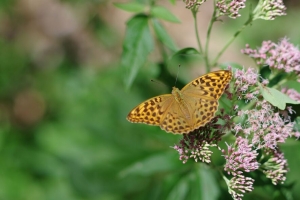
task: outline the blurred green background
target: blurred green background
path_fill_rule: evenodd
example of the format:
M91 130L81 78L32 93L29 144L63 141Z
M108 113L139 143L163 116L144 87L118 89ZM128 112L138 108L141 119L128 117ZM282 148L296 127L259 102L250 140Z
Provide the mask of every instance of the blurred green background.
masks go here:
M170 147L179 141L181 137L165 133L157 127L129 123L125 118L128 112L140 102L155 95L170 92L168 88L151 83L149 79L155 79L160 69L155 63L160 61L156 51L152 54L148 65L141 70L129 92L124 90L124 72L119 66L125 30L125 23L132 15L119 10L112 5L112 1L94 0L0 0L0 200L55 200L59 199L70 200L81 200L154 199L225 199L229 198L225 184L218 174L203 165L189 162L184 165L178 159L178 154ZM300 44L299 1L286 1L288 8L288 15L271 22L260 21L247 29L223 57L221 61L234 61L246 66L254 65L250 59L240 54L240 50L247 42L254 47L260 45L262 41L271 39L275 42L286 35L295 44ZM184 23L180 24L166 23L166 27L177 44L182 48L197 44L193 33L192 16L181 1L177 1L176 5L172 5L167 1L157 1L172 11ZM292 193L296 200L300 198L300 185L296 181L300 175L299 169L300 155L294 152L300 152L299 143L292 140L283 146L291 171L288 175L287 188L295 182ZM236 20L226 20L218 25L213 35L216 39L212 43L213 49L219 46L219 41L225 41L243 22L246 17ZM185 83L201 73L201 69L196 72L191 67L190 74L184 74L184 69L179 76L186 77ZM271 199L265 191L274 192L272 187L260 192L257 199ZM212 14L204 9L202 18L207 20ZM222 158L216 153L216 162L222 164ZM182 35L183 31L188 31L189 35ZM178 70L175 64L173 72Z

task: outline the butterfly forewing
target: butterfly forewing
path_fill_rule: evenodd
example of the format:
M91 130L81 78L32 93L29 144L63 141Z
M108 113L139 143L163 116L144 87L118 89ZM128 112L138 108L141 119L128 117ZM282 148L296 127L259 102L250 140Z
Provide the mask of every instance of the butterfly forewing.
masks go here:
M209 73L199 77L188 84L181 90L182 94L186 96L196 96L194 97L209 99L214 100L218 100L223 93L225 89L232 77L232 73L230 71L226 70L219 70L221 71L217 71Z
M166 111L173 102L174 100L173 96L171 94L167 94L165 95L161 95L147 100L142 103L136 107L131 111L130 112L127 117L127 120L134 123L144 123L152 125L160 125L163 116L166 112Z

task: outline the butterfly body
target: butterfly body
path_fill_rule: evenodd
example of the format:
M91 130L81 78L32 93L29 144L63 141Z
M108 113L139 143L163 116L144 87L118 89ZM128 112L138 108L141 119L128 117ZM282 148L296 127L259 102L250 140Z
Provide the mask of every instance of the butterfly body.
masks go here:
M163 130L177 134L188 133L208 123L214 116L218 108L218 100L223 93L232 76L231 72L227 70L219 70L221 71L212 72L199 77L188 84L181 90L180 90L174 86L171 94L167 94L154 97L145 101L133 109L127 116L127 120L134 123L145 123L151 125L160 126Z
M180 107L181 112L184 114L187 119L189 119L191 117L190 114L189 109L187 104L184 100L183 96L181 92L178 88L174 87L173 86L172 93L173 97L174 95L175 100L178 104Z

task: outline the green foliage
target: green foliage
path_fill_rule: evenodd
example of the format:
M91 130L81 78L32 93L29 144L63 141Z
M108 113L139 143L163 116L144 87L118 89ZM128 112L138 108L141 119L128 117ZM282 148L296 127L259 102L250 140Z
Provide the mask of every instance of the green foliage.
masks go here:
M161 6L153 6L150 11L151 15L154 17L165 20L171 22L176 23L180 23L180 20L167 9Z
M125 39L123 45L123 53L121 62L121 66L127 70L127 74L125 82L127 89L131 85L140 68L146 61L147 57L153 48L153 43L151 34L148 25L148 17L144 15L137 15L127 22L127 29Z
M130 12L137 12L137 13L145 11L145 7L146 9L145 5L135 2L132 2L128 3L114 3L115 6L120 9Z
M296 101L291 99L290 97L275 89L274 88L264 87L260 85L260 90L265 100L266 100L272 104L273 105L277 107L282 110L284 110L286 106L286 104L300 104Z
M166 46L171 50L173 51L177 51L178 48L171 38L170 36L162 25L157 19L153 19L152 21L154 30L157 37L160 41L162 43Z

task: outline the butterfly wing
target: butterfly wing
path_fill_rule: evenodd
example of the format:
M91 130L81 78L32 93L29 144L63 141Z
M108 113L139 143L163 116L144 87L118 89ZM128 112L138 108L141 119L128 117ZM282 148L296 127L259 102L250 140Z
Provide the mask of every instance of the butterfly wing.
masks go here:
M184 97L184 105L179 104L175 101L166 111L161 123L161 128L167 132L171 132L177 134L181 134L188 133L204 125L210 121L214 116L218 108L218 100L213 100L201 99L194 97L190 97L188 98Z
M132 110L130 112L127 117L127 120L134 123L144 123L146 124L159 126L160 125L166 110L172 105L174 101L174 97L170 94L164 94L166 95L162 95L154 97L145 101L136 107Z
M203 99L214 100L218 100L223 93L226 87L230 81L232 77L232 75L231 71L227 70L218 70L220 71L211 72L202 76L201 76L187 84L181 91L181 92L184 96L193 97L197 97Z
M191 116L192 108L187 104L182 105L175 101L174 101L166 111L161 123L160 127L167 132L171 132L176 134L180 134L187 133L193 130L193 124Z
M182 96L185 103L193 108L191 112L192 124L193 124L192 131L200 127L205 125L207 123L214 117L216 112L218 108L218 100L221 96L232 77L231 71L225 70L218 71L212 72L199 77L188 84L181 90Z
M184 101L189 105L193 105L193 109L191 112L192 125L191 130L192 131L201 127L208 123L214 117L216 112L218 109L218 100L213 100L202 98L193 97L187 96L189 97L184 96Z

